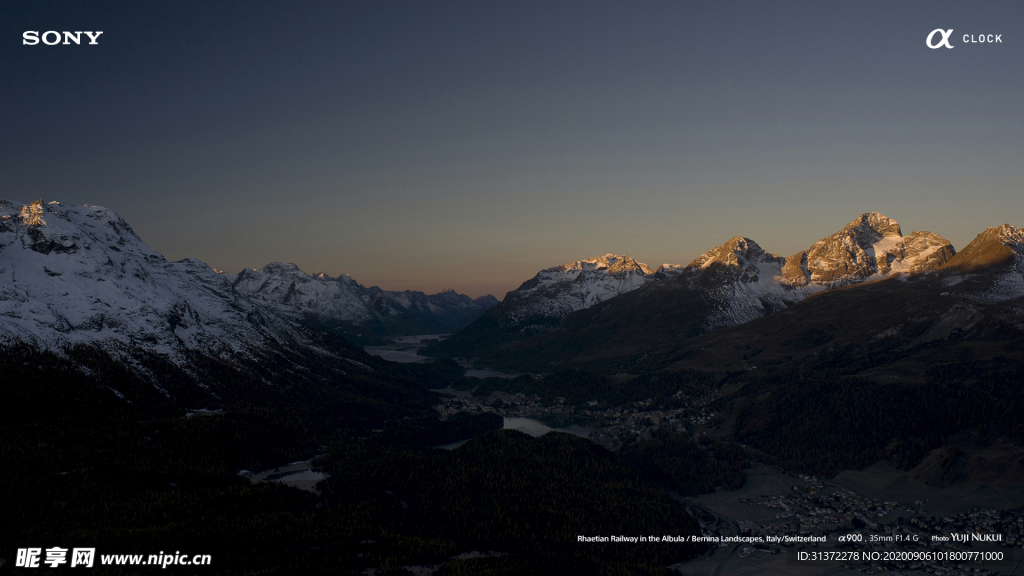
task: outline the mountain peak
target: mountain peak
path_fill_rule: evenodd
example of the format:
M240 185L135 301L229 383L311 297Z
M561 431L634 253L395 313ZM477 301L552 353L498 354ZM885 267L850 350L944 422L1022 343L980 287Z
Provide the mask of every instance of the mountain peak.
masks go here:
M284 272L302 272L297 265L293 263L271 262L263 267L262 271L270 274L274 274Z
M706 268L716 263L722 264L733 267L741 267L752 261L756 262L768 259L779 259L775 255L764 251L754 240L741 236L737 236L730 239L720 246L703 254L690 263L686 268Z
M9 338L57 350L69 344L97 345L116 356L126 355L142 342L147 352L178 362L187 356L186 350L224 357L252 350L269 342L283 343L301 337L275 319L261 315L248 301L232 293L228 279L191 257L172 263L144 244L120 216L102 207L65 205L36 201L27 205L0 200L0 246L3 252L0 281L5 296L0 301L0 333Z
M655 280L652 269L628 256L609 253L603 256L590 258L543 269L515 290L509 292L499 308L494 314L501 317L501 322L514 326L555 323L573 311L580 310L623 293L631 291Z
M807 251L806 264L810 282L830 288L896 272L915 272L938 268L956 253L948 241L931 232L916 232L907 237L903 237L898 222L878 212L870 212L861 215L838 232L818 241Z
M980 234L969 244L947 262L945 266L960 268L966 270L972 270L983 267L999 265L1015 259L1024 258L1024 229L1007 224L1001 226L988 228Z
M563 265L560 267L566 270L606 270L607 272L614 273L634 271L640 271L644 274L651 274L653 271L646 264L639 262L628 256L609 253L603 256L590 258Z
M24 224L32 226L37 226L46 224L42 217L44 211L42 199L39 199L32 202L28 205L23 205L21 211L20 216Z
M865 232L869 230L877 233L884 237L891 236L902 237L901 229L898 223L894 220L878 212L869 212L861 215L843 228L843 232L848 231L856 230Z
M1005 224L996 228L999 238L1008 246L1012 248L1019 253L1021 253L1021 247L1024 246L1024 229L1009 224Z

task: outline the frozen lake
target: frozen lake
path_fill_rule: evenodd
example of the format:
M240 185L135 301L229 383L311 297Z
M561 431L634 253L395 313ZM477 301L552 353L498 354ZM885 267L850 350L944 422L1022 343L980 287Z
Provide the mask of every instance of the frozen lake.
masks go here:
M561 432L573 434L581 437L586 438L595 430L594 428L572 425L567 427L557 428L553 428L546 425L539 421L527 418L504 418L503 425L503 429L512 429L520 431L535 437L541 436L549 432ZM472 438L452 443L434 447L437 448L451 450L460 446L472 439Z
M367 346L363 348L369 354L378 356L389 361L404 363L418 363L430 361L432 359L417 354L418 350L425 345L424 341L433 339L440 340L447 338L448 334L429 334L427 335L419 335L398 337L394 338L395 343L381 346Z
M328 474L314 468L314 459L303 461L293 462L287 465L257 473L246 470L239 471L239 475L248 478L252 483L263 482L278 482L291 487L312 492L319 493L315 486L320 481L328 477Z
M552 431L572 434L586 438L594 431L594 428L588 427L582 427L574 424L567 427L555 428L550 427L537 420L526 418L504 418L503 428L518 430L531 435L531 436L538 437Z
M499 372L499 371L488 369L467 369L465 376L469 377L484 378L492 377L507 378L509 379L514 378L520 374Z
M393 338L396 343L384 345L363 347L365 352L378 356L386 360L401 363L419 363L431 361L432 358L422 356L418 354L418 350L426 345L424 341L433 339L440 340L447 338L449 334L429 334L425 335L406 336ZM490 377L511 378L518 376L518 374L506 373L485 368L479 369L467 369L465 374L467 377L486 378Z

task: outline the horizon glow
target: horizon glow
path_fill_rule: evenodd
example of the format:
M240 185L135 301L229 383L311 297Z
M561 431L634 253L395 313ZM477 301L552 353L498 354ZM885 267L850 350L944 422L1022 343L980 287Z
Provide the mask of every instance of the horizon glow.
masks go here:
M1024 78L1024 40L1008 25L1024 16L1019 3L890 2L761 4L744 2L670 3L520 3L512 5L311 2L288 6L190 2L154 7L123 2L17 4L0 27L2 60L8 83L0 144L0 193L4 198L102 205L122 215L146 243L172 260L191 256L230 273L279 261L391 290L503 295L544 268L613 252L650 265L685 264L736 235L749 237L769 252L786 257L837 231L863 212L879 211L899 222L905 234L924 229L946 237L959 251L988 226L1024 223ZM24 30L103 30L96 46L21 46ZM954 49L929 50L924 39L936 28L953 28ZM1001 44L962 44L964 34L1002 33Z

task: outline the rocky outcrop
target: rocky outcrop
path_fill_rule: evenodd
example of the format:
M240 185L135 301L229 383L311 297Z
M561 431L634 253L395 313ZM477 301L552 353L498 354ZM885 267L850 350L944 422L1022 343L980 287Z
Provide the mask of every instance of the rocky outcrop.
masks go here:
M953 256L954 250L948 241L931 232L913 232L909 237L903 237L898 222L876 212L863 214L838 232L816 242L807 252L807 267L811 282L828 288L832 288L894 273L907 272L919 272L938 268Z

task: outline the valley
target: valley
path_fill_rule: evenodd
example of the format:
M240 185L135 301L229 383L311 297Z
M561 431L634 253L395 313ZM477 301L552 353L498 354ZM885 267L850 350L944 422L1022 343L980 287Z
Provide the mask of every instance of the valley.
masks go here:
M227 275L195 260L168 261L143 243L124 220L106 208L3 201L0 209L0 400L12 415L3 422L1 489L26 496L3 504L0 558L42 539L59 543L78 537L102 547L212 549L228 574L269 565L316 571L437 574L743 574L764 569L795 574L890 571L945 574L965 569L945 561L800 564L792 553L820 548L868 553L989 550L937 538L947 533L1000 534L996 547L1019 555L1024 497L1024 287L1024 230L1007 225L987 229L959 252L933 232L903 234L896 221L871 212L793 256L779 257L739 235L690 263L653 268L614 253L542 270L504 298L388 291L278 263ZM602 534L637 536L661 533L679 539L634 547L577 538ZM985 565L972 573L1013 573L1017 564ZM785 535L824 541L787 542Z

